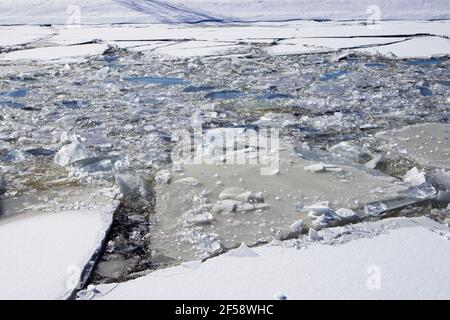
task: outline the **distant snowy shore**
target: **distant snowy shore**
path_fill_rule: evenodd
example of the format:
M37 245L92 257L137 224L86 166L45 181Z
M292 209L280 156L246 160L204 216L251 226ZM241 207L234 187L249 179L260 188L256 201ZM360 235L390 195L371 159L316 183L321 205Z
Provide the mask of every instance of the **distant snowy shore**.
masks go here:
M450 3L445 0L399 0L395 1L383 0L353 0L349 1L335 0L249 0L245 1L235 0L210 1L206 0L163 0L159 1L141 0L100 0L96 1L82 0L1 0L0 5L0 25L23 24L65 24L69 23L94 24L129 23L188 23L211 22L251 22L305 20L358 20L365 21L388 20L427 20L450 19Z

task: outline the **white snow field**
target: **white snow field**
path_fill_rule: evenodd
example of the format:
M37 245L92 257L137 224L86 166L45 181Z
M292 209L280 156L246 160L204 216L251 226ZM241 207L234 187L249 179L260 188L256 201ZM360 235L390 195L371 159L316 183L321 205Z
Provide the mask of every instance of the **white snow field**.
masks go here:
M69 21L87 24L132 23L195 23L205 21L234 22L279 21L302 19L363 20L372 19L397 20L414 19L418 20L445 19L450 18L450 3L445 0L353 0L349 1L337 0L321 0L317 1L305 0L249 0L245 1L235 0L210 1L206 0L100 0L96 1L82 0L2 0L0 4L0 24L65 24ZM82 19L76 18L79 12Z
M42 198L50 197L51 201L34 200L30 206L29 199L19 198L13 208L6 208L4 213L7 217L0 220L0 299L65 299L69 297L86 275L82 272L90 272L89 263L100 247L106 233L112 222L112 215L117 205L106 197L100 196L101 190L83 190L79 193L73 190L67 194L59 195L63 198L54 198L47 194L41 194ZM7 204L13 205L10 200ZM95 194L90 196L89 192ZM72 193L77 195L71 197Z
M298 241L281 243L250 249L244 245L224 255L208 260L204 263L196 262L185 263L180 266L157 271L140 278L125 283L101 285L82 295L88 297L99 291L96 298L103 299L274 299L281 296L291 299L447 299L450 295L450 279L448 275L448 265L450 261L450 229L427 218L395 218L374 223L353 225L348 227L330 229L319 232L316 241L307 240L305 236Z

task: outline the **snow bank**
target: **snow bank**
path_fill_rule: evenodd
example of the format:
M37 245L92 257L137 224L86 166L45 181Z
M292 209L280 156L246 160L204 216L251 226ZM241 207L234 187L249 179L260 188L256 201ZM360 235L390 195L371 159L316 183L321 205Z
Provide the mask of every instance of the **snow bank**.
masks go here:
M204 21L242 22L255 21L282 21L298 19L364 20L371 19L448 19L450 15L450 3L445 0L354 0L350 1L338 0L320 0L316 1L306 0L222 0L218 1L202 0L162 0L158 1L136 0L99 0L94 2L89 0L1 0L0 5L0 24L97 24L120 23L192 23Z
M191 263L172 268L157 271L138 279L115 285L102 285L97 288L101 293L97 298L106 299L275 299L281 291L289 299L448 299L450 295L450 280L447 267L450 262L450 242L447 238L450 229L427 218L396 218L382 221L320 231L315 238L322 239L323 244L301 239L298 243L304 249L300 249L278 246L266 246L250 249L243 246L236 250L236 254L229 254L210 259L204 263Z

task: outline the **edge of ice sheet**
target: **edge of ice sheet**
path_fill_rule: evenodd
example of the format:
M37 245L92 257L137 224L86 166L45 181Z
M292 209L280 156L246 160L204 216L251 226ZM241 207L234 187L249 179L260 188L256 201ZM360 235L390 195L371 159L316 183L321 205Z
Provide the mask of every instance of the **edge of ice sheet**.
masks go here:
M318 232L315 240L308 240L306 236L298 239L245 250L237 249L241 254L244 250L253 254L222 255L211 259L193 268L185 264L176 267L160 270L134 280L118 284L100 285L88 291L100 299L276 299L281 291L288 299L444 299L450 296L450 283L446 266L450 263L450 228L425 217L419 218L394 218L378 221L328 229Z

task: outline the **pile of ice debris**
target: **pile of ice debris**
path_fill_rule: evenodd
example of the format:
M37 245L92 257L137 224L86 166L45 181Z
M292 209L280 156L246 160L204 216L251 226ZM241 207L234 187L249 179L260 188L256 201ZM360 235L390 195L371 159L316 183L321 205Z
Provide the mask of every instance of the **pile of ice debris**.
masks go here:
M0 191L4 204L19 202L23 197L33 199L36 190L47 192L71 188L119 188L112 198L122 203L94 275L95 281L123 280L141 275L148 270L194 259L205 259L231 249L243 242L250 246L268 242L295 238L304 233L315 239L317 230L369 219L379 219L385 214L408 206L433 205L444 222L449 189L449 166L448 58L403 61L364 55L347 55L337 60L334 54L271 56L255 44L244 54L219 57L169 59L149 53L131 53L125 50L109 50L103 55L65 64L29 63L14 64L1 75L0 90ZM269 167L265 175L260 174L260 166L225 164L214 152L220 150L220 139L212 139L236 130L241 135L277 128L280 136L279 167ZM194 165L173 159L174 152L184 142L173 133L191 127L193 114L203 125L202 157L213 165ZM232 150L234 156L244 155L250 159L257 157L262 150L257 146L247 143ZM56 206L65 200L57 197ZM37 201L48 203L44 196Z

